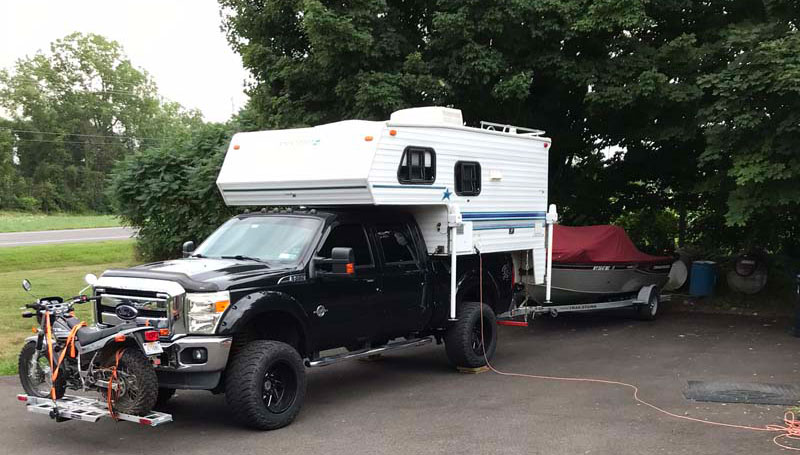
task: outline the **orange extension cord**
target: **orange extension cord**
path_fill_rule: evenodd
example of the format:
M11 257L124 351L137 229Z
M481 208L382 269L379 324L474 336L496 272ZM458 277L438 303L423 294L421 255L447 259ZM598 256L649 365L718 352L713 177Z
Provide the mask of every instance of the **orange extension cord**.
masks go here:
M800 451L800 447L794 447L783 444L781 440L800 440L800 422L792 411L787 411L784 416L784 425L767 425L759 427L718 422L680 415L666 410L644 400L639 397L639 388L635 385L619 381L591 378L569 377L562 377L504 372L497 369L490 363L486 353L484 337L484 327L482 306L483 302L483 276L482 257L479 252L479 291L481 307L480 313L481 335L481 342L485 361L488 368L498 375L542 380L593 383L620 386L632 389L633 393L632 397L637 402L670 417L703 424L752 431L780 433L773 437L774 444L787 450Z

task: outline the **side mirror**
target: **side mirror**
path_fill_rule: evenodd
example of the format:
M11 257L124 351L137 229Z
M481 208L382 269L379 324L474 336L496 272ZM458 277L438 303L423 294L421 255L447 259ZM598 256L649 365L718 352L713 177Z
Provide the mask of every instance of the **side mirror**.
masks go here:
M22 280L22 285L23 289L27 292L30 292L32 286L29 280L25 279Z
M85 275L84 280L87 285L92 286L97 282L98 278L96 275L90 273Z
M354 275L354 267L355 261L353 249L349 247L333 247L331 255L332 272L336 274L350 275Z
M195 245L193 241L187 241L183 243L182 247L183 257L185 258L190 256L193 251L194 253L195 247Z
M331 251L331 258L324 258L314 257L314 268L316 276L325 277L353 277L355 274L355 256L352 248L348 247L334 247ZM318 266L322 264L331 264L331 272L319 270Z

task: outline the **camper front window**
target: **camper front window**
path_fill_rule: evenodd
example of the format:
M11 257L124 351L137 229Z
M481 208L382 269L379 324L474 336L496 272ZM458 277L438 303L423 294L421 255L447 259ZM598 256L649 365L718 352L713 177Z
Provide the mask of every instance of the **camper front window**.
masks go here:
M269 215L271 216L254 216L233 218L222 225L197 248L194 255L211 258L240 258L260 261L285 266L298 265L305 255L322 224L321 220L309 217Z
M401 184L432 184L435 180L435 153L432 148L424 147L417 147L409 146L404 150L398 170L397 174L398 180Z

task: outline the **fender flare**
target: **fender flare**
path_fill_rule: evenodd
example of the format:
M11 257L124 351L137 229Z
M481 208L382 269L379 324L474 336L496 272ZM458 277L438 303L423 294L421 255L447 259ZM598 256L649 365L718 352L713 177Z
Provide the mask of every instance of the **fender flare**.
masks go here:
M478 292L480 285L478 280L479 278L479 272L477 268L472 268L460 276L457 282L457 296L462 296L465 292L474 291ZM484 270L485 278L483 284L484 292L488 291L494 294L494 302L490 302L495 305L499 304L499 288L496 277L488 270ZM488 302L482 302L484 303L492 305Z
M232 336L239 332L258 316L268 312L277 312L289 315L298 325L302 333L300 335L306 347L307 351L311 352L313 346L310 334L308 317L301 304L292 296L279 291L259 291L244 296L231 304L223 315L217 331L218 335Z

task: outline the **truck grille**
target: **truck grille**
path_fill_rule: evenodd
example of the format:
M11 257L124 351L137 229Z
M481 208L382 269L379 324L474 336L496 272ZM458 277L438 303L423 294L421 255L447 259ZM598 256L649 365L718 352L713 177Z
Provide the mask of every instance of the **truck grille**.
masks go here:
M171 329L170 316L170 308L172 300L168 294L153 292L105 288L96 292L100 299L97 308L97 322L110 325L115 325L126 322L117 316L116 309L118 305L128 305L137 309L138 313L136 320L138 325L148 325L158 329L164 328Z

